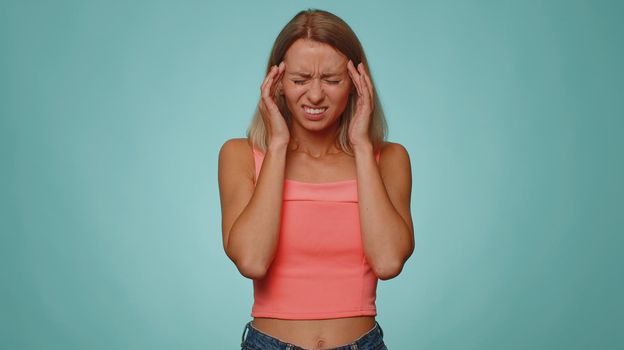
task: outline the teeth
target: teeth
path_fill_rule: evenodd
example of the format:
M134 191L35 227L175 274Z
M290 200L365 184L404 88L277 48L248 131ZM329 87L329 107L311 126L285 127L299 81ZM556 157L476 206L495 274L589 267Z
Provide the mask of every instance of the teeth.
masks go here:
M304 107L304 109L307 113L312 114L319 114L325 111L327 108L314 109L306 107Z

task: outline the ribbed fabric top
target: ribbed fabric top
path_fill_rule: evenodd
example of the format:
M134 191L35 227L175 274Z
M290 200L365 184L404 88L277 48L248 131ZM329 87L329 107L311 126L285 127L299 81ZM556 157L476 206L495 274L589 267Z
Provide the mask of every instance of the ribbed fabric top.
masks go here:
M254 290L254 302L250 316L286 319L323 319L370 315L376 315L376 289L378 280L365 258L360 229L357 186L357 180L350 180L322 183L309 183L285 179L284 185L281 221L277 250L265 277L260 280L253 280ZM265 155L255 148L254 153L257 180ZM377 161L379 161L379 153L375 153Z

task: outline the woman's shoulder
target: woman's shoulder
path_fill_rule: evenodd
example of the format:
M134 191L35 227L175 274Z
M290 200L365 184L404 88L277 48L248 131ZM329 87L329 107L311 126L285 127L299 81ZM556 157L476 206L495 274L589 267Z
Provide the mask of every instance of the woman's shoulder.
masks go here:
M411 168L409 155L407 149L402 144L393 142L385 141L380 147L380 154L379 167L383 178L391 174L404 173L411 174Z
M249 147L249 149L251 149L251 145L249 139L247 138L232 138L227 140L223 143L222 148L223 150L223 147L234 148L240 148Z
M252 146L248 138L231 138L223 143L221 147L220 153L225 153L229 155L241 156L245 156L251 154L252 154Z
M409 157L407 150L402 144L388 141L384 141L379 148L380 154L380 158L383 159L385 158L391 160Z
M219 152L219 162L223 164L237 167L253 175L254 173L254 161L251 144L247 138L233 138L224 142Z

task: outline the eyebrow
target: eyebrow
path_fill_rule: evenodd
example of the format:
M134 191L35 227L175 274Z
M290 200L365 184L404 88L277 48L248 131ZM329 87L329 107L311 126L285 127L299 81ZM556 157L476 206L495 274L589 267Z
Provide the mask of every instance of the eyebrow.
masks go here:
M289 75L295 75L300 76L305 78L309 78L313 76L309 73L305 72L290 72ZM338 76L342 74L342 72L331 72L320 75L322 78L329 77Z

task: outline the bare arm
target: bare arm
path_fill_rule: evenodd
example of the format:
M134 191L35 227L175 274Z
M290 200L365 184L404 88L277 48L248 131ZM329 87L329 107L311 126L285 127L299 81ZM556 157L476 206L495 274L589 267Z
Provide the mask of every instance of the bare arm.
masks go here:
M375 104L375 90L366 66L361 61L356 67L350 59L346 64L352 81L357 91L356 108L349 127L349 136L355 155L358 184L360 223L365 256L378 278L385 280L397 276L414 249L413 227L410 210L411 184L411 168L408 154L404 147L395 143L388 143L382 147L380 165L376 164L369 134L371 119Z
M258 107L267 130L269 145L257 180L254 187L255 170L251 147L246 139L235 139L227 141L222 147L219 156L219 183L222 213L223 244L226 254L235 264L243 276L253 279L260 279L264 277L274 257L277 246L280 226L286 152L290 136L286 123L275 102L275 93L281 81L285 67L283 62L278 66L271 67L261 86L261 98Z
M413 252L415 243L410 208L411 186L411 168L408 153L400 144L389 143L382 152L379 168L375 161L371 145L355 148L356 165L357 171L361 229L365 254L376 274L380 279L385 280L395 277L401 272L404 264Z
M219 155L219 184L222 213L222 229L224 249L227 255L235 264L243 276L253 279L258 279L264 276L275 254L279 233L281 213L286 147L275 147L267 152L255 188L253 182L254 170L250 147L245 139L231 139L224 144Z

